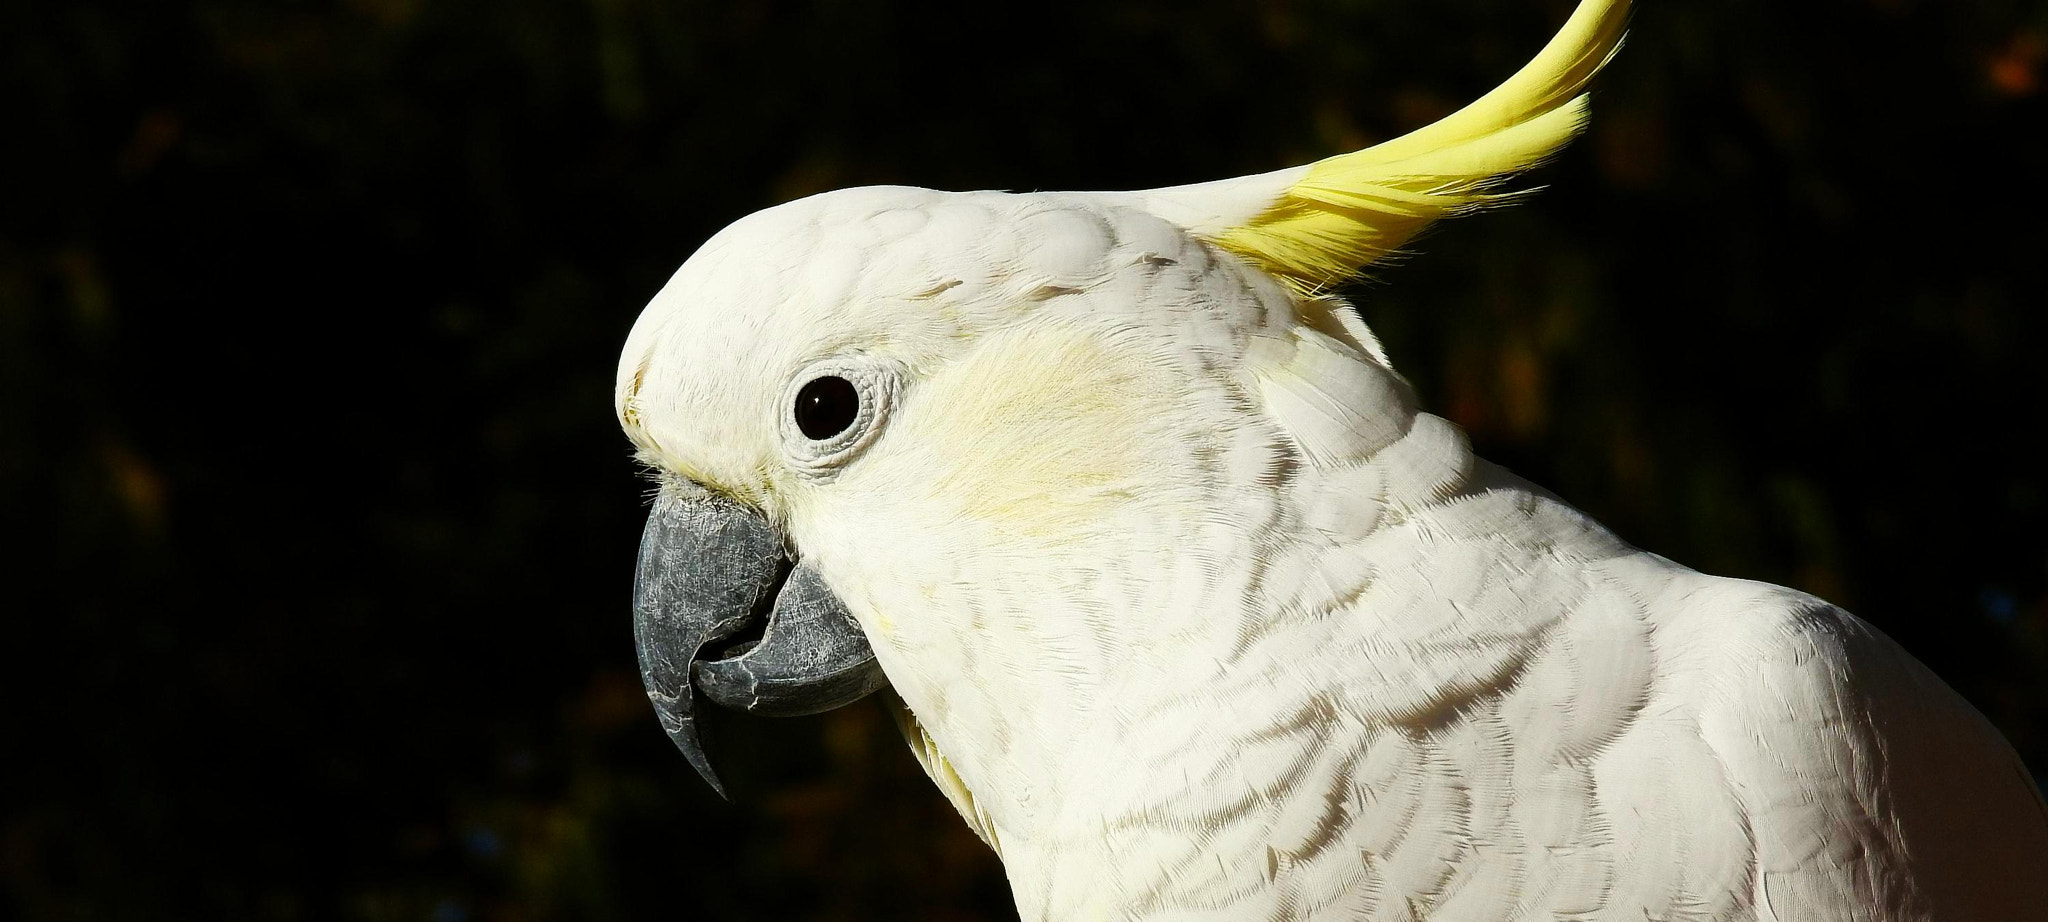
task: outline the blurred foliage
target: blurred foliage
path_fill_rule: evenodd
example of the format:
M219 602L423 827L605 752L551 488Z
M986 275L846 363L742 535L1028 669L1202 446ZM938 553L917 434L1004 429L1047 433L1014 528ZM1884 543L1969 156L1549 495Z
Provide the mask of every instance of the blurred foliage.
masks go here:
M642 495L609 412L614 353L638 308L700 240L745 212L827 187L888 181L948 188L1135 188L1263 171L1367 144L1442 115L1518 67L1570 9L1568 0L1309 0L927 8L834 0L720 5L689 0L184 0L132 3L10 3L0 14L10 139L0 161L0 520L8 523L7 784L0 788L0 916L36 919L1000 919L1012 914L999 867L923 780L878 709L864 705L815 719L711 728L740 804L716 803L661 735L637 688L626 603ZM1430 406L1468 427L1482 451L1548 485L1643 546L1707 570L1791 584L1843 602L1894 635L1987 711L2038 769L2048 765L2048 474L2029 443L2043 421L2044 141L2048 10L2030 1L1644 2L1630 45L1600 84L1591 134L1535 180L1554 187L1527 206L1450 226L1354 295Z

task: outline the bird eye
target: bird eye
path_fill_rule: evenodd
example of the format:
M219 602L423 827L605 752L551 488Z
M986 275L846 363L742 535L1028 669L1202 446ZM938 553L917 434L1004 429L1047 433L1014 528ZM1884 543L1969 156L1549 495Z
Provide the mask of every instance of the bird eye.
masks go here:
M784 457L797 471L820 482L831 479L843 466L860 454L881 431L900 384L901 370L891 363L858 353L824 357L793 371L786 380L775 424Z
M796 396L794 414L796 424L805 437L813 441L825 440L842 433L857 420L860 410L860 395L854 385L843 377L827 375L812 380L803 385Z

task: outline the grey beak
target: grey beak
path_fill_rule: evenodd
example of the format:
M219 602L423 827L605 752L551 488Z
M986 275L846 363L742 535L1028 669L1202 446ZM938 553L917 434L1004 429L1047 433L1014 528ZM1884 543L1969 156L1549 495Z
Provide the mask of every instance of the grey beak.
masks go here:
M857 622L813 570L786 560L781 536L757 513L723 497L664 489L650 514L639 552L633 603L638 653L644 684L665 731L697 771L723 797L726 793L698 740L693 686L721 706L765 715L790 716L817 713L850 703L881 687L886 681ZM724 650L714 646L765 620L761 641Z

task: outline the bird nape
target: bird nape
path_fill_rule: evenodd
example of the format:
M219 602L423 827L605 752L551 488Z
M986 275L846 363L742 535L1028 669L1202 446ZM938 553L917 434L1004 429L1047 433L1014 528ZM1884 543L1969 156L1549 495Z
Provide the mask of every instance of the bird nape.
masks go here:
M618 420L662 486L643 539L634 605L643 676L666 730L715 787L695 730L696 698L755 713L812 713L885 688L919 762L1004 863L1023 919L1712 919L2015 920L2048 918L2048 811L2011 747L1979 714L1890 640L1845 611L1790 589L1705 575L1632 547L1542 490L1474 456L1457 427L1424 411L1356 312L1328 292L1439 219L1514 200L1499 184L1559 151L1585 124L1588 84L1622 44L1626 0L1585 0L1537 58L1490 93L1445 119L1380 146L1269 174L1133 193L947 193L904 187L847 188L749 215L704 243L646 308L624 346L616 395Z

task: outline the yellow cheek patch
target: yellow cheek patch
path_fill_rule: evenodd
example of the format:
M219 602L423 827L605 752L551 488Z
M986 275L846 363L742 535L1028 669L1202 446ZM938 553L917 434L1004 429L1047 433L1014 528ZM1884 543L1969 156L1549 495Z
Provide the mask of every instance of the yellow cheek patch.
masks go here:
M1157 417L1165 396L1186 391L1186 385L1172 386L1177 372L1131 345L1107 341L1104 331L1059 323L1044 323L989 336L971 353L916 385L890 434L892 470L884 474L897 484L920 485L933 513L979 520L1005 532L1041 538L1071 536L1102 529L1107 512L1140 496L1140 486L1164 458L1158 435L1147 423Z

